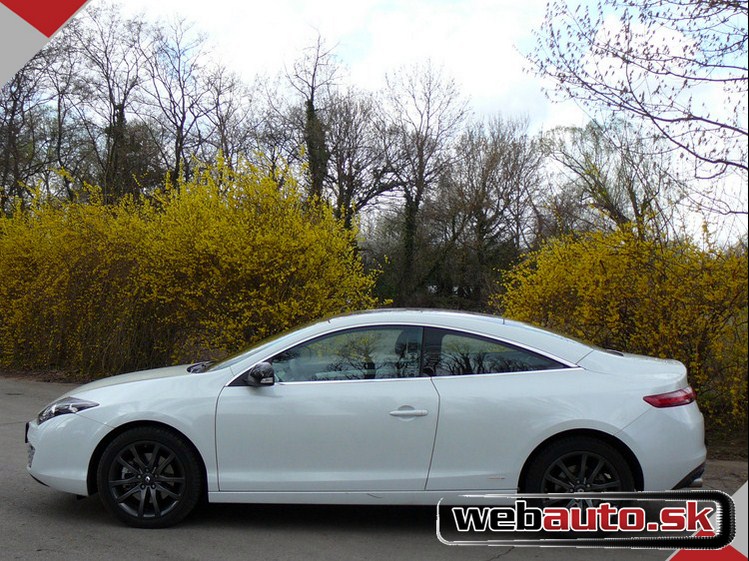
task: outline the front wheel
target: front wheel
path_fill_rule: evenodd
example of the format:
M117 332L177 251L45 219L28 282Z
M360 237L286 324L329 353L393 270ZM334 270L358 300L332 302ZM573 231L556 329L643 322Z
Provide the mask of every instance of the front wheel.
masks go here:
M108 511L128 525L143 528L162 528L178 523L192 511L201 497L202 489L201 470L195 453L182 437L165 429L154 427L139 427L127 431L115 438L104 451L97 470L98 490L103 504Z
M524 491L531 493L559 493L626 492L635 490L634 480L630 466L621 454L612 446L600 440L588 437L567 437L552 443L542 450L530 466L524 481ZM571 497L567 499L551 499L544 502L544 506L575 506L579 502Z

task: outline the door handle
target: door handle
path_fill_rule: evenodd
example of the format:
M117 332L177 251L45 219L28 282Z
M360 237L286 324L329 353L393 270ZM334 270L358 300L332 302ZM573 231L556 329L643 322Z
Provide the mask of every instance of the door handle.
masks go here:
M396 417L415 417L426 416L428 413L428 411L423 409L400 409L389 412L389 415Z

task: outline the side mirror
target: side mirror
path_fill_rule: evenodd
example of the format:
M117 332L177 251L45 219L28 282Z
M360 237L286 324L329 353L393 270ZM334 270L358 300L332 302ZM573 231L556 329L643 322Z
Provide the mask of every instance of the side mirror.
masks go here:
M260 362L248 370L243 377L246 384L253 387L270 386L275 384L275 377L273 368L271 364L267 362Z

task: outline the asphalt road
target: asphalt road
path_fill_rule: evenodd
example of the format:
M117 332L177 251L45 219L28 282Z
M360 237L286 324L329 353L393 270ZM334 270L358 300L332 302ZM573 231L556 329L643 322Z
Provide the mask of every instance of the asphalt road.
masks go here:
M122 526L106 513L96 497L81 500L38 484L25 473L26 450L23 440L24 424L47 403L69 389L67 385L36 382L0 377L0 560L161 560L254 560L265 561L298 559L335 561L384 560L517 560L521 559L578 560L620 559L625 560L665 560L672 552L647 550L595 550L545 548L452 547L441 544L435 537L435 512L433 508L328 506L208 505L177 527L164 530L138 530ZM747 462L723 462L708 466L707 485L733 493L747 478Z

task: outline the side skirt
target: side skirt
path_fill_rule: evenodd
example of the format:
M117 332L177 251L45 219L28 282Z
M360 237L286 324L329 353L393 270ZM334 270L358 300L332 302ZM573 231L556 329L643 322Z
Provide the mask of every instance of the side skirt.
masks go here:
M436 505L442 500L443 504L463 505L480 504L486 504L486 500L482 500L475 495L492 494L513 494L517 490L491 490L451 491L419 491L339 492L208 492L208 500L212 503L255 503L278 504L316 504L407 505ZM507 503L512 503L508 498Z

